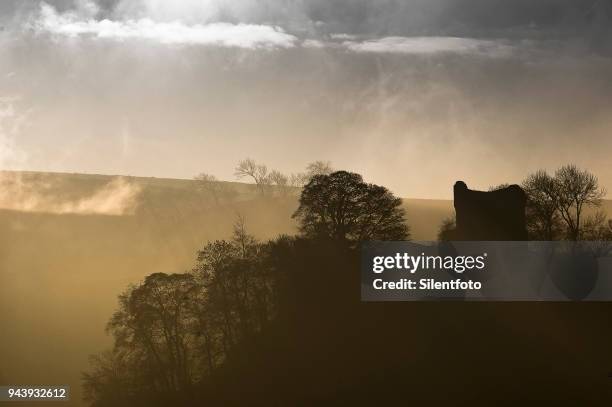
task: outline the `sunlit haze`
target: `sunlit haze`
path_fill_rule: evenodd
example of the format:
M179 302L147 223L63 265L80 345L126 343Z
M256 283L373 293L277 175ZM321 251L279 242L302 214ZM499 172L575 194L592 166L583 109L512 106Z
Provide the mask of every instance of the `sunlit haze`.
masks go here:
M293 2L268 0L210 1L12 1L0 4L0 168L12 169L189 178L202 171L233 181L236 162L248 156L286 173L302 170L306 163L319 159L331 161L335 167L359 171L368 180L386 185L397 195L422 198L450 198L455 179L465 179L475 188L522 180L525 175L540 168L553 169L570 161L586 167L598 175L603 186L612 187L612 173L609 169L611 139L612 77L610 10L605 1L588 7L569 2L411 0L401 4L390 1Z

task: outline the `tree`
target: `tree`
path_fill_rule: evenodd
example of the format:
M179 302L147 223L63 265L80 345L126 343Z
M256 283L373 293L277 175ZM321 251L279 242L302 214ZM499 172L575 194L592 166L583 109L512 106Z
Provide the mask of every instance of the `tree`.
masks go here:
M261 195L265 195L266 192L271 183L270 177L268 173L268 169L267 166L258 164L253 160L249 158L240 161L235 170L235 176L240 179L242 178L249 177L253 179L258 188Z
M201 173L194 178L198 183L199 187L205 192L213 198L214 202L218 205L222 199L230 199L236 192L226 183L218 180L214 175L205 173Z
M240 216L234 227L234 232L231 240L218 240L208 244L198 252L197 262L194 273L206 290L207 317L218 333L222 353L226 354L238 343L261 329L268 321L272 315L271 304L271 284L268 278L267 271L263 264L266 254L266 248L253 237L247 233L243 218Z
M115 351L124 353L130 356L134 370L149 378L145 381L151 391L166 392L189 391L193 384L198 378L199 355L196 349L200 346L196 328L198 320L193 308L194 297L202 288L190 274L175 274L155 273L146 277L143 283L131 288L120 297L120 306L109 322L107 329L115 337Z
M401 207L402 201L385 188L377 185L365 183L359 174L342 171L338 171L327 175L315 175L305 187L301 195L298 208L292 217L299 219L301 233L308 237L322 237L354 243L367 240L404 240L409 238L409 229L405 222L405 210Z
M334 171L329 161L315 161L308 164L305 172L300 172L292 174L289 179L289 182L292 187L302 188L316 175L329 175Z
M522 185L526 193L527 197L526 218L529 235L531 240L544 240L548 241L557 239L562 231L562 222L558 210L559 206L558 201L558 186L556 180L543 170L536 171L536 173L529 175Z
M450 241L455 239L456 220L454 216L452 217L448 217L443 220L440 226L437 237L439 242Z
M281 196L284 196L288 194L290 186L289 183L289 178L277 170L272 170L269 175L270 183L276 186L276 188Z
M303 172L300 172L291 174L289 181L289 182L292 187L298 188L302 188L308 183L309 179L307 173Z
M274 274L269 270L271 244L261 244L246 231L244 219L240 216L234 227L232 239L210 242L199 251L196 265L191 272L180 274L155 273L147 276L143 282L130 288L119 297L119 308L108 323L107 330L114 335L114 349L90 358L90 369L83 376L87 399L95 406L134 405L158 405L157 401L164 398L175 401L164 405L192 405L180 399L189 400L198 385L210 379L220 365L240 348L242 352L254 351L258 343L254 338L275 315Z
M317 175L328 175L334 172L330 161L315 161L308 164L306 168L306 176L308 180Z
M526 216L530 239L535 240L555 240L563 237L570 240L577 241L582 239L595 240L596 236L605 237L600 232L605 230L605 217L604 213L598 213L593 216L585 217L584 210L588 207L600 207L602 198L605 194L605 190L599 187L597 177L586 170L582 170L574 165L565 165L556 171L554 177L542 169L528 176L522 184L527 196Z
M578 241L581 237L582 216L585 206L592 206L599 207L601 204L601 200L605 194L605 190L599 187L597 177L585 170L581 170L574 165L565 165L555 172L555 183L556 199L560 216L566 224L568 237L571 240Z
M601 211L597 211L594 215L588 216L585 221L581 233L581 239L590 242L587 246L597 256L604 256L612 252L612 220L607 219L605 213Z
M84 395L84 401L90 402L93 405L110 405L117 406L130 405L133 400L130 400L130 390L137 386L142 385L142 383L136 383L133 377L133 370L134 366L128 362L125 352L115 351L110 350L89 357L90 370L82 375Z

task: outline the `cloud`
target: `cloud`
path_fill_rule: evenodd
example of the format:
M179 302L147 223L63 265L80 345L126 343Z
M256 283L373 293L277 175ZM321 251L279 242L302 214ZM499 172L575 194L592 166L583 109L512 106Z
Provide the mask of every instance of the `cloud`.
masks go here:
M510 54L512 47L499 41L468 38L452 37L431 36L429 37L387 37L359 42L347 41L343 43L349 50L357 52L384 53L419 54L452 53L459 53L482 54L494 56L502 56Z
M514 42L511 46L511 41L507 39L488 40L471 38L433 36L401 37L397 36L378 38L371 38L366 40L358 41L358 36L352 36L345 34L330 34L327 40L304 39L300 46L306 48L319 48L338 49L358 53L405 54L466 54L493 57L508 57L517 55L519 51L533 50L535 42Z
M334 33L336 34L331 34L330 37L335 40L345 40L350 41L355 40L359 37L358 36L344 33Z
M198 24L188 25L180 21L166 22L158 22L148 18L124 20L97 20L93 18L83 18L82 14L77 12L58 13L56 9L44 2L41 6L40 14L32 26L38 33L47 33L69 37L85 37L117 40L142 39L167 44L199 45L255 49L262 48L289 48L294 46L297 38L279 27L266 25L240 23L236 24L220 22L205 24Z
M136 209L141 191L141 187L129 182L124 177L116 177L89 195L76 199L63 199L62 187L57 181L43 174L36 177L18 172L2 172L0 176L0 209L28 212L33 212L57 214L98 215L118 216L133 214Z
M307 39L302 42L302 47L307 48L324 48L330 46L330 44L328 44L322 41L318 40L311 39Z

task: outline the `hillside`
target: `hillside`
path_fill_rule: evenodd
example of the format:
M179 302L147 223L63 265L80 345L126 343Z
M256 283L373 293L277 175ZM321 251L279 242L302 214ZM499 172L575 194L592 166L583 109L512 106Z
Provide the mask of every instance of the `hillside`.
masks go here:
M297 205L297 195L262 199L252 184L227 183L235 192L231 199L218 203L193 180L125 177L119 183L110 176L98 175L16 172L3 172L1 177L0 208L0 320L5 347L0 348L0 378L6 377L15 382L40 383L69 382L74 392L72 402L77 406L80 399L80 374L87 366L88 354L110 346L111 342L104 332L104 327L116 306L117 296L129 285L154 272L180 272L190 268L194 262L197 249L210 240L228 237L238 216L244 217L249 231L261 239L273 238L279 234L297 232L291 216ZM415 239L433 239L439 220L448 215L451 205L449 201L406 200L406 207Z
M4 346L0 348L0 379L7 378L16 383L54 383L71 385L73 392L72 405L78 405L81 399L80 374L87 366L88 355L110 346L111 342L104 332L104 327L116 307L117 297L131 283L138 282L146 275L157 272L182 272L193 265L197 249L207 241L229 237L237 217L242 215L249 231L260 239L272 238L283 233L291 234L297 231L291 216L297 205L297 191L290 191L285 195L262 199L253 185L238 183L224 183L233 193L216 200L195 181L170 179L74 174L4 172L0 178L0 322L3 329ZM407 216L415 240L434 240L440 221L452 214L452 202L443 200L404 199ZM612 202L606 201L606 206L612 214Z

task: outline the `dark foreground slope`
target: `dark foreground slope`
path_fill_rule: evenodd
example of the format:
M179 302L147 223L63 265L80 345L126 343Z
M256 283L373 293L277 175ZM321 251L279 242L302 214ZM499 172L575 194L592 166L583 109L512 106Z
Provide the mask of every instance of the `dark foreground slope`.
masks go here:
M612 305L604 303L472 303L450 302L390 303L360 303L359 284L354 272L360 267L357 253L328 246L303 243L284 253L281 263L293 271L285 288L285 298L280 317L258 337L242 345L218 376L200 391L195 405L303 405L531 405L536 402L552 405L609 405L612 400L612 385L609 374L612 369L612 326L609 322Z

